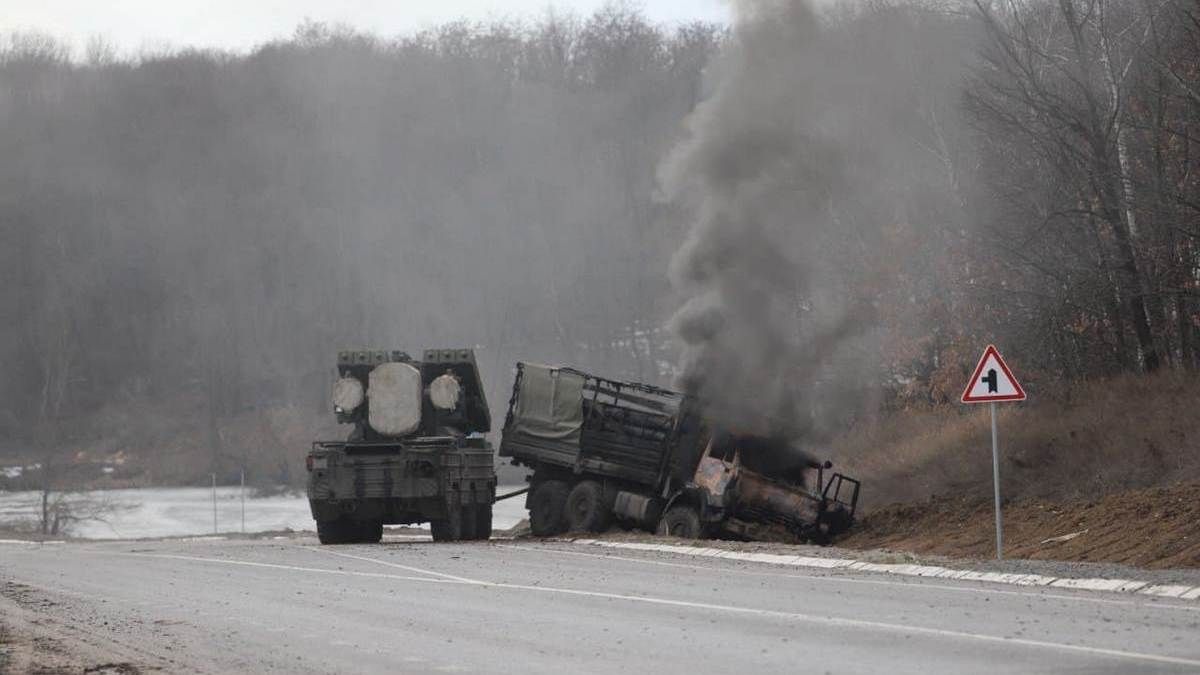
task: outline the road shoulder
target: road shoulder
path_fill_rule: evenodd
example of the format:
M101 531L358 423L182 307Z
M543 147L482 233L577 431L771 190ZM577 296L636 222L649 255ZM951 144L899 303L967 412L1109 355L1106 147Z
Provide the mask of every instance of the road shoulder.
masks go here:
M605 538L575 538L563 540L577 545L615 549L635 550L704 558L719 558L782 567L853 571L905 576L973 581L1011 585L1125 593L1193 601L1200 601L1200 570L1141 570L1121 566L1020 560L995 562L945 559L931 561L885 551L878 551L856 556L854 552L836 549L787 545L764 546L760 544L739 545L731 542L704 542L702 546L687 540L656 538L633 541Z
M38 673L42 674L93 673L130 675L143 672L146 668L137 666L125 649L104 639L86 625L70 620L70 613L52 595L25 584L6 580L0 582L0 674Z

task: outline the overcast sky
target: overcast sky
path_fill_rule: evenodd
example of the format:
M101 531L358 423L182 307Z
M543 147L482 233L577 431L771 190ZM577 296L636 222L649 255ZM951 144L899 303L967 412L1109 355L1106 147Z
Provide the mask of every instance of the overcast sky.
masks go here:
M147 48L191 46L214 47L242 51L268 40L289 35L303 19L343 24L385 35L405 33L459 18L475 19L536 17L551 8L585 15L606 3L602 0L283 0L0 0L0 33L32 29L70 40L78 52L91 36L102 36L125 52ZM726 21L730 13L723 0L642 0L627 4L641 8L652 21L674 23L695 20Z

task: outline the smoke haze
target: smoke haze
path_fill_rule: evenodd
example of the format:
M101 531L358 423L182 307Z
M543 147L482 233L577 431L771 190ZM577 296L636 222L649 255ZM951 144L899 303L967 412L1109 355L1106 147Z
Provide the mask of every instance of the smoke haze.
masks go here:
M679 384L705 402L715 419L738 430L769 435L803 436L811 431L806 402L817 367L859 322L816 310L825 280L816 262L828 236L831 198L845 183L841 145L847 140L836 116L835 73L829 67L819 19L807 2L736 2L733 33L715 67L715 89L687 120L688 137L662 166L662 182L668 197L689 207L696 218L685 243L672 259L671 279L688 300L672 319L672 327L685 346ZM846 309L833 306L834 315Z
M1035 398L1040 383L1200 365L1199 158L1191 128L1200 115L1195 2L1096 0L966 3L956 0L878 0L819 4L765 0L735 3L736 25L658 26L619 4L585 17L551 14L535 22L454 23L393 38L311 23L243 55L190 49L122 55L100 42L73 48L38 34L0 34L0 400L0 457L47 454L133 467L116 478L145 484L231 478L245 465L252 481L297 482L307 444L317 435L337 435L327 403L337 349L475 346L495 420L510 396L513 360L565 363L620 379L679 384L703 397L719 420L742 431L790 435L811 448L900 409L954 403L981 344L1001 343ZM1105 58L1124 79L1115 92L1104 77Z

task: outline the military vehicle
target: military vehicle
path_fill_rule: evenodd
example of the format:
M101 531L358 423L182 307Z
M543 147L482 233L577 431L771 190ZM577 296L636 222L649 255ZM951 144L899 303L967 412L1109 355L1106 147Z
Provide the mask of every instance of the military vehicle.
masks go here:
M316 441L306 459L308 473L307 494L321 544L379 542L384 524L409 524L429 522L435 542L490 537L496 481L492 446L480 434L490 431L491 419L472 349L439 349L425 351L419 362L402 351L361 350L339 352L332 399L337 421L354 425L347 441Z
M689 538L723 535L754 539L770 528L783 528L801 540L824 543L853 524L860 488L858 481L835 472L825 481L825 471L832 465L813 461L789 446L786 440L757 438L709 428L695 399L663 388L602 378L569 368L519 363L498 454L532 470L526 503L534 536L551 536L566 531L603 531L615 519L649 531ZM815 472L814 488L804 483Z

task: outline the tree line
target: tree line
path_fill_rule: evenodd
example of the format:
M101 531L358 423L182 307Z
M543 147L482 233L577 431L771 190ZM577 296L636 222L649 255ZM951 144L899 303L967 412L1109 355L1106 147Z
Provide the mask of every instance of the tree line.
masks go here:
M7 320L0 336L0 430L12 452L34 447L151 453L165 440L182 436L217 469L244 463L248 434L271 460L262 471L285 481L302 452L295 427L329 417L326 401L335 350L346 347L476 346L495 417L507 400L513 360L569 363L619 377L669 384L679 354L664 325L679 303L665 272L692 216L660 198L656 171L716 73L709 70L728 33L717 25L658 26L620 5L583 17L551 15L529 23L457 23L394 39L313 23L244 55L192 49L124 57L97 41L82 50L38 34L5 35L0 59L0 309ZM829 85L820 125L841 147L838 177L821 209L822 235L788 244L820 252L816 280L796 293L797 315L827 303L872 306L871 318L818 376L826 385L817 404L832 429L890 409L952 401L981 343L996 341L1038 382L1196 367L1200 361L1200 181L1200 7L1193 0L874 0L828 10L809 64Z

